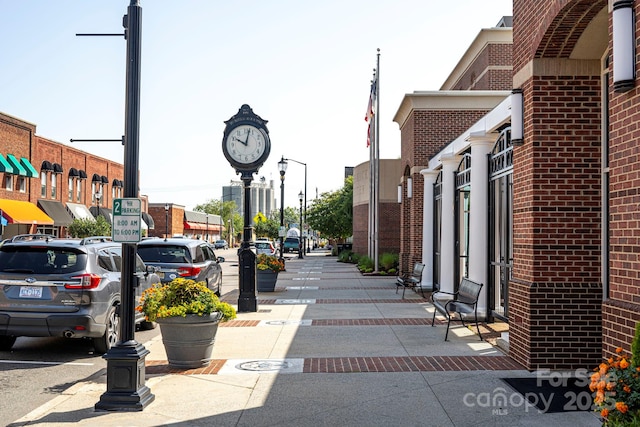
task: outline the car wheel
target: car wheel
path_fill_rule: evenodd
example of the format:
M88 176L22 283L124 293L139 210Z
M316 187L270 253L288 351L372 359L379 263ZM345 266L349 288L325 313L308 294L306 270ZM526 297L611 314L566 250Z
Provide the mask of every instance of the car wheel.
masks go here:
M11 350L12 347L16 340L16 336L0 336L0 351L7 351Z
M94 346L96 353L105 353L113 346L117 343L119 336L119 318L116 313L116 307L112 305L109 309L107 316L106 330L104 335L101 337L93 339Z

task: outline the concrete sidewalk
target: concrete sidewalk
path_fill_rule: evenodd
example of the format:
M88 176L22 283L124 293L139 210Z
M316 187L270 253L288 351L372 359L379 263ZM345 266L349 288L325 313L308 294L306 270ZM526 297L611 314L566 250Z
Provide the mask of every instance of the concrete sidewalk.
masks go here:
M601 426L598 418L590 411L546 413L529 404L501 379L509 377L535 377L490 344L457 323L451 329L448 342L444 342L445 325L440 322L431 328L432 306L420 295L408 290L404 301L396 290L394 277L362 276L354 265L339 263L325 252L317 251L302 259L287 259L287 271L280 273L275 292L258 294L258 312L239 313L237 319L222 325L218 330L211 366L202 369L175 371L169 368L160 337L144 344L150 353L146 358L146 383L156 399L141 412L101 412L93 409L106 389L106 371L89 381L75 385L48 403L15 422L9 426L66 426L72 423L82 426L490 426ZM224 296L229 303L237 304L237 292Z

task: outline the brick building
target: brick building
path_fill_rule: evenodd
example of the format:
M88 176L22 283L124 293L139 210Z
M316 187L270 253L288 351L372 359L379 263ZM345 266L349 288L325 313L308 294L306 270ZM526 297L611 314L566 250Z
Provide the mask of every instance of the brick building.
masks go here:
M67 237L67 228L74 219L93 218L97 215L102 215L111 223L111 206L114 199L123 197L124 184L123 179L124 170L123 165L48 139L36 134L36 125L0 112L0 205L3 239L19 234L39 232L63 237ZM142 196L144 228L153 227L153 221L146 213L147 199Z
M529 369L572 369L593 366L619 346L629 350L636 322L640 322L640 259L637 254L640 229L637 219L640 164L637 160L637 123L640 119L639 92L635 79L639 59L631 50L614 55L612 34L627 38L628 46L638 46L636 1L572 0L513 0L512 43L481 43L477 38L440 91L432 93L418 92L405 96L394 119L401 127L403 174L397 179L412 177L415 198L403 200L401 210L402 266L405 271L416 260L424 261L433 286L453 291L463 276L484 283L480 308L485 319L502 319L509 323L508 354ZM614 29L613 10L627 7L633 21ZM481 99L483 91L496 102L471 107L473 99ZM454 106L455 92L466 98ZM491 39L498 29L490 29L485 36ZM625 61L631 67L625 74ZM504 93L514 88L514 95Z

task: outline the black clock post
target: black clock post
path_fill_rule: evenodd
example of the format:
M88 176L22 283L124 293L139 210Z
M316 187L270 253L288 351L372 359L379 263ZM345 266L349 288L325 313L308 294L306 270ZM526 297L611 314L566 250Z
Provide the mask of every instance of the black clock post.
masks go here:
M257 312L256 286L256 255L251 249L251 243L253 239L253 232L251 210L251 183L254 175L265 162L270 152L270 139L266 125L267 121L254 114L249 105L243 104L237 114L227 120L222 143L223 153L231 165L241 176L244 186L244 226L243 239L239 253L239 289L238 312Z
M257 312L256 284L256 254L251 250L250 245L253 238L253 229L251 221L251 214L250 210L251 206L251 183L253 179L253 172L249 172L241 174L241 179L244 185L244 227L243 238L239 255L239 289L238 312Z

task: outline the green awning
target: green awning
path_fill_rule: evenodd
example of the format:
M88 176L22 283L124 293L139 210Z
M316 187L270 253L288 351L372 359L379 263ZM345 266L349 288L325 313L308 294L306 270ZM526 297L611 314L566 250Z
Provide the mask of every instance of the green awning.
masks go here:
M11 154L7 154L7 159L9 162L13 167L14 173L16 173L23 176L28 176L26 171L19 162L16 157Z
M4 173L14 174L14 170L13 168L8 162L2 154L0 154L0 172L6 172Z
M27 172L27 176L31 178L37 178L39 175L37 171L32 165L27 158L23 157L20 160L21 163L25 168Z

